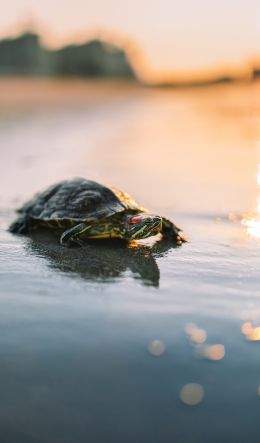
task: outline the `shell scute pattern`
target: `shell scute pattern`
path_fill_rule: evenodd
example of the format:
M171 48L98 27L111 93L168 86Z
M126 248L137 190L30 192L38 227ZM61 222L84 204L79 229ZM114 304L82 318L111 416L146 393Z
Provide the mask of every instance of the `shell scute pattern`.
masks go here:
M56 221L57 226L65 224L70 226L73 222L82 221L93 221L108 217L114 214L122 212L126 210L136 211L142 209L129 197L125 198L123 193L119 191L115 192L112 188L109 188L93 181L80 178L76 178L68 181L63 181L49 188L45 191L37 195L19 210L20 213L24 213L32 219L48 222L49 221Z

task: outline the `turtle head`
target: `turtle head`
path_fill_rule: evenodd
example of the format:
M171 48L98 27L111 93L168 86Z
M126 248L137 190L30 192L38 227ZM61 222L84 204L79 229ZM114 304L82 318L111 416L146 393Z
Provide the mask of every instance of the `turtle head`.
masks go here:
M126 227L125 238L129 240L133 240L142 239L155 235L161 232L162 224L162 218L159 216L143 213L139 213L141 214L137 214L130 216L128 216L126 222Z

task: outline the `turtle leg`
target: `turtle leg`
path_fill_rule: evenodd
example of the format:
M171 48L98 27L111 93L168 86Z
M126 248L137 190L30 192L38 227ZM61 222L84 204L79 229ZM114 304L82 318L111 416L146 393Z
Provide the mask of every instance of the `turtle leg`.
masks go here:
M168 219L164 217L162 217L162 231L161 231L164 238L168 238L172 239L178 244L180 244L184 242L187 242L187 239L181 234L182 230L178 227L171 221Z
M80 239L81 235L87 231L91 227L83 223L79 223L79 224L72 227L64 231L60 238L60 242L62 246L63 245L77 244L81 246L85 243Z

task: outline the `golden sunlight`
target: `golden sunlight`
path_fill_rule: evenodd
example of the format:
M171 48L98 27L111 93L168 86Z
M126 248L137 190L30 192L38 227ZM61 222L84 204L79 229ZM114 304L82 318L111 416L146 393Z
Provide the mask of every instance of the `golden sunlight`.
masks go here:
M259 219L255 216L246 214L244 218L243 217L242 224L246 227L246 231L248 234L249 235L254 238L260 239L260 219Z
M260 239L260 162L258 165L257 179L257 183L259 191L257 199L256 212L251 214L245 214L242 219L242 223L244 227L245 226L247 234L252 237L258 239Z

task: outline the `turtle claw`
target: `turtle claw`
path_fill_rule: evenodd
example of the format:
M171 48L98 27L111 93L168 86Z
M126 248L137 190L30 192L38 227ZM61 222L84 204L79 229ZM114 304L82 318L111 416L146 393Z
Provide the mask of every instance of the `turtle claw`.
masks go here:
M173 241L178 245L181 245L182 243L189 242L189 240L182 234L182 230L176 226L173 222L168 219L164 217L162 217L162 234L164 238L169 239Z
M177 239L177 243L181 244L184 243L189 243L190 241L187 237L182 234L178 234Z

